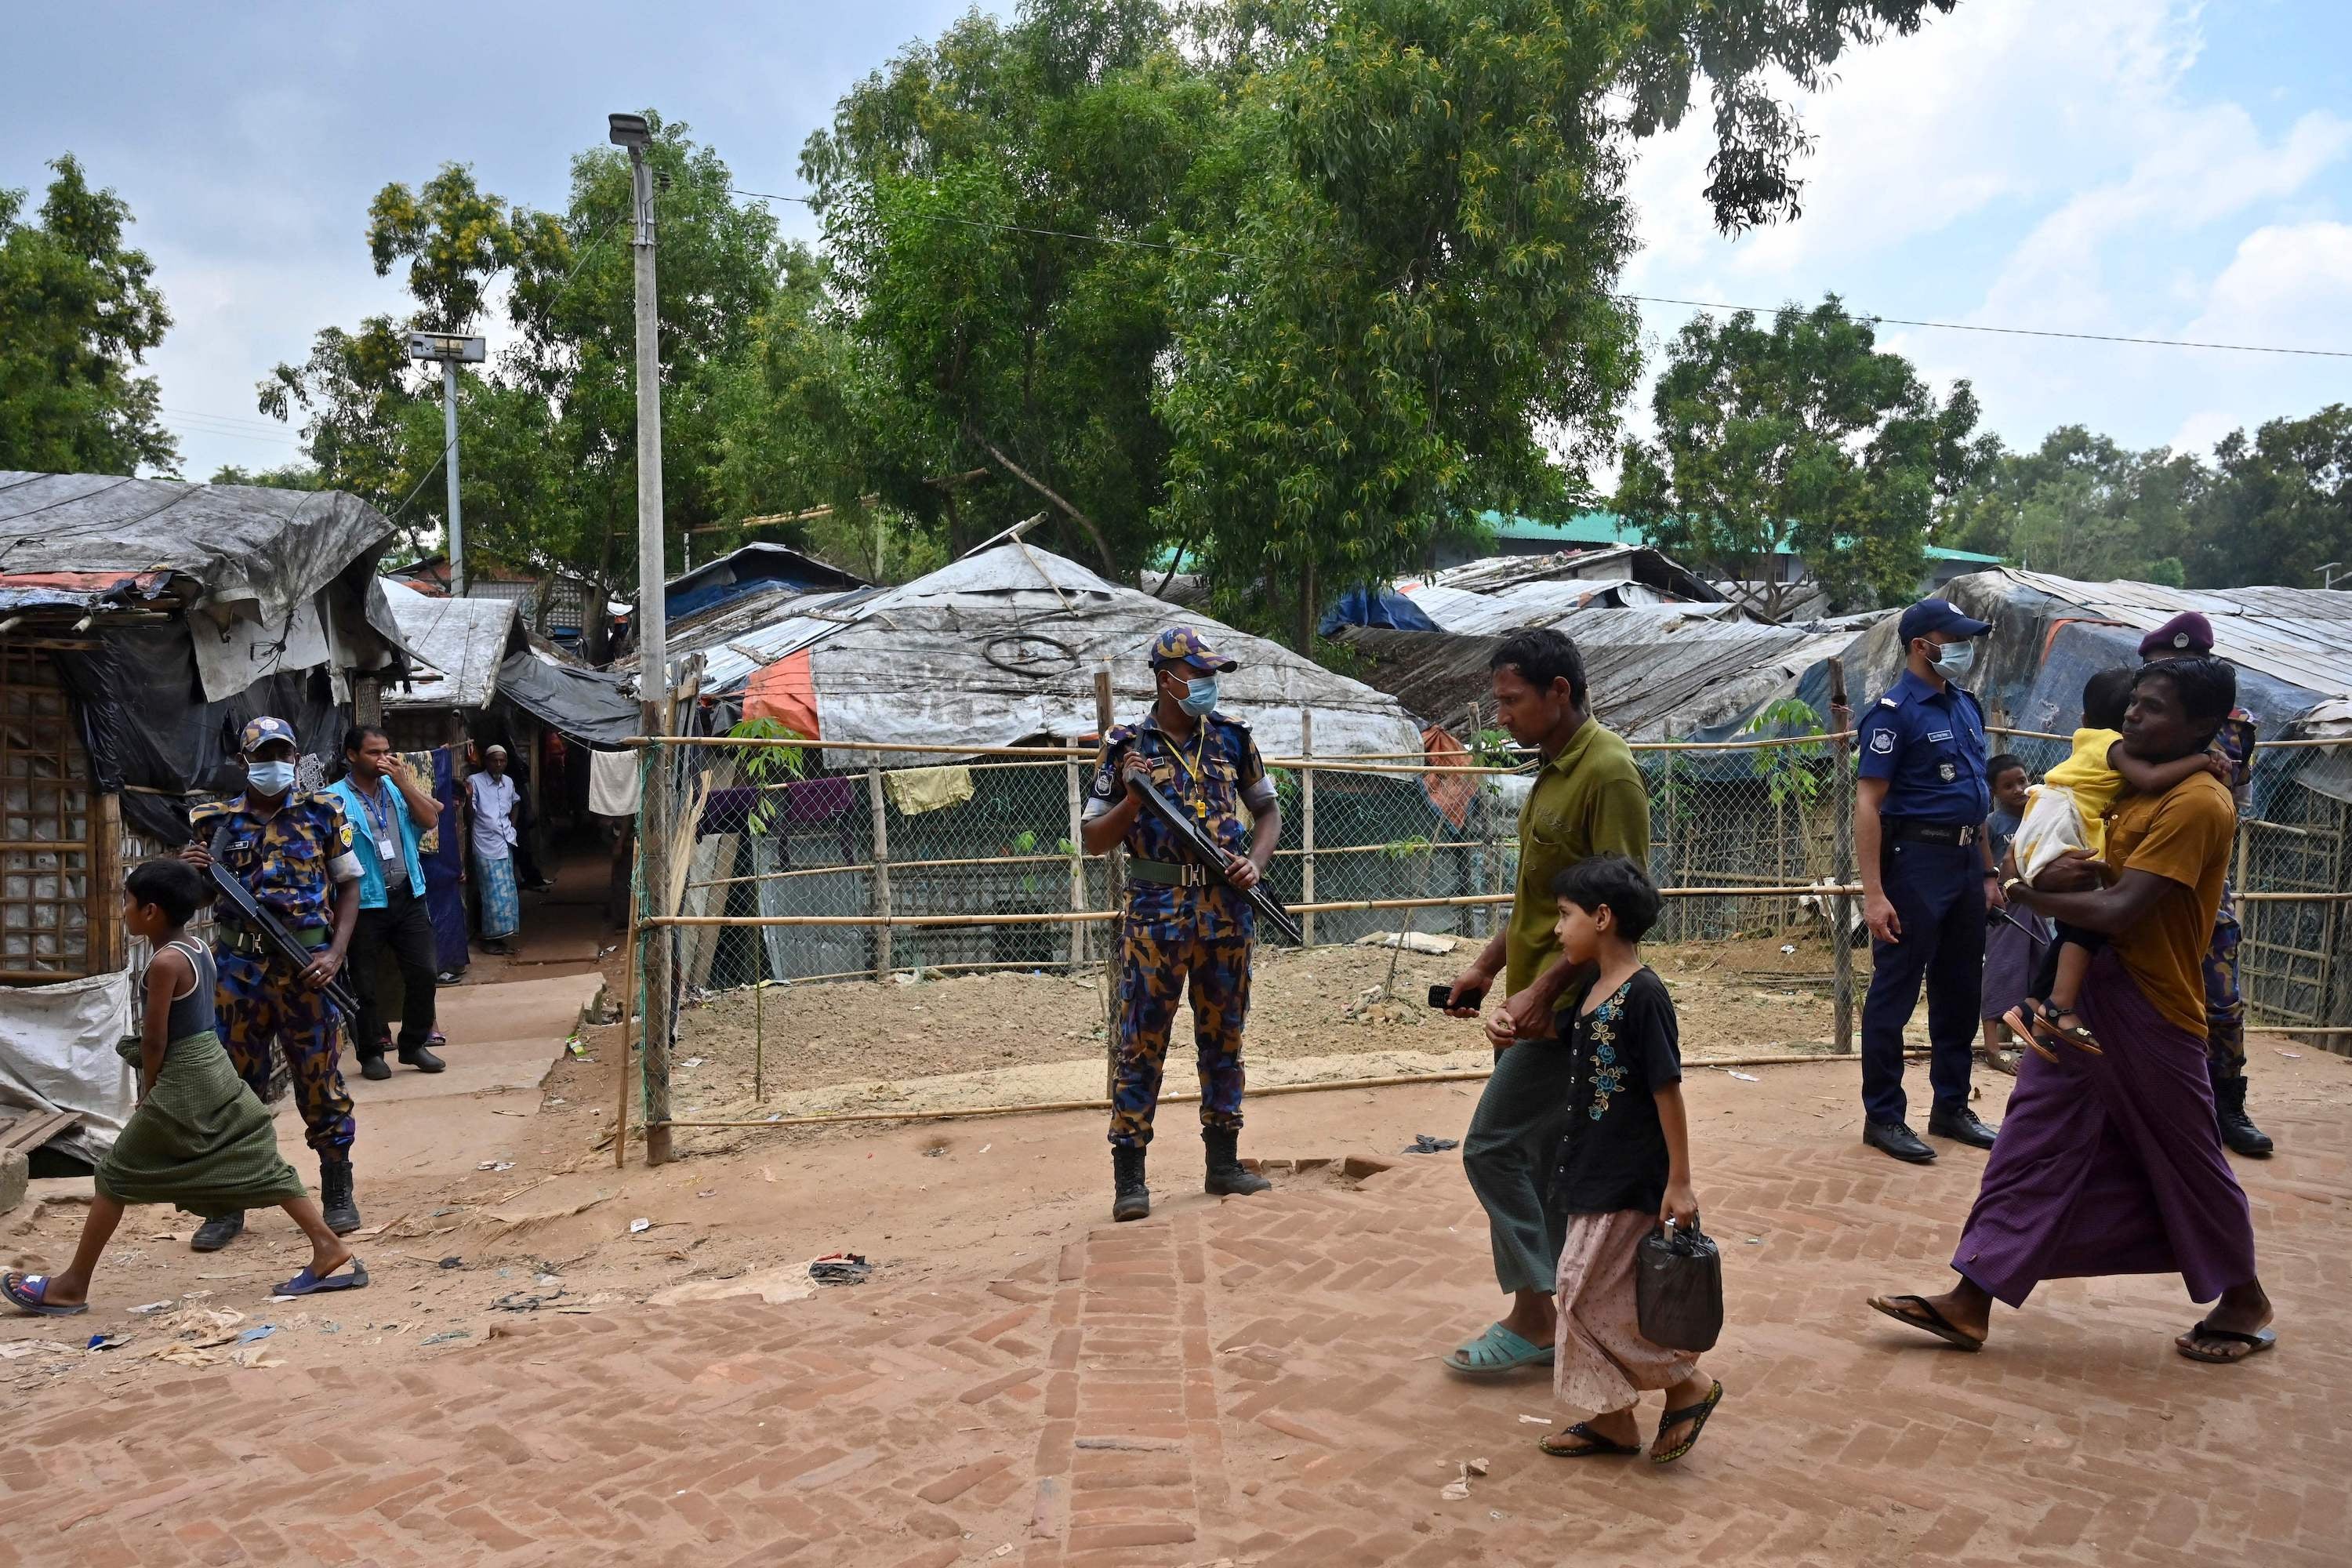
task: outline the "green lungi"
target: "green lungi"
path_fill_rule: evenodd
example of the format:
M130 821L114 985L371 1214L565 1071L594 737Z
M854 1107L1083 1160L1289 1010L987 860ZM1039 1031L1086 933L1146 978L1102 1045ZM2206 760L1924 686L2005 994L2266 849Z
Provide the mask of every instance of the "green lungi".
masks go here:
M112 1148L97 1165L93 1182L97 1192L124 1205L170 1204L206 1218L279 1205L305 1194L303 1183L279 1153L270 1114L238 1075L216 1034L209 1030L170 1042L156 1082L132 1113ZM127 1038L117 1049L136 1069L142 1062L140 1041Z

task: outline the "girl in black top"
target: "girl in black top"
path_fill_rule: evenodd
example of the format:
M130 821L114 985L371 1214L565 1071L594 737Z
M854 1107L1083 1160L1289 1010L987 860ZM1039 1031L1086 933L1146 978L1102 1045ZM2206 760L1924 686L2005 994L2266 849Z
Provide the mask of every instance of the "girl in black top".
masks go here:
M1554 879L1565 962L1598 970L1594 980L1562 1001L1558 1037L1571 1058L1568 1130L1561 1142L1552 1195L1569 1221L1559 1266L1555 1386L1562 1404L1594 1414L1540 1441L1545 1452L1564 1458L1642 1453L1634 1412L1644 1390L1664 1390L1665 1409L1649 1452L1654 1463L1671 1463L1688 1452L1724 1392L1688 1352L1660 1347L1642 1336L1637 1322L1634 1267L1636 1246L1660 1224L1696 1226L1698 1209L1692 1184L1675 1011L1665 984L1642 963L1637 942L1656 919L1662 900L1643 869L1622 855L1588 858Z

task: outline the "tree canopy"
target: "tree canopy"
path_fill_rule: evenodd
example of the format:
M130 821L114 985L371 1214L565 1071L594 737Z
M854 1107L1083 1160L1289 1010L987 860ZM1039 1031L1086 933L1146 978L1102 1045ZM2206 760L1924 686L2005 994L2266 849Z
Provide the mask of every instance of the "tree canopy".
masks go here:
M1778 616L1786 599L1776 556L1801 556L1838 608L1902 602L1916 593L1932 524L1994 448L1973 437L1979 405L1965 380L1939 402L1901 355L1877 348L1873 322L1851 316L1834 295L1809 310L1786 306L1767 326L1748 311L1694 317L1674 341L1653 397L1659 438L1625 444L1617 507L1663 549L1756 585L1759 609Z
M179 460L176 442L159 421L160 395L153 377L136 374L147 353L160 344L172 322L147 254L125 244L131 209L110 189L92 190L77 158L66 153L48 164L54 175L34 221L25 221L26 189L0 189L0 468L43 471L132 474L142 468L175 475Z

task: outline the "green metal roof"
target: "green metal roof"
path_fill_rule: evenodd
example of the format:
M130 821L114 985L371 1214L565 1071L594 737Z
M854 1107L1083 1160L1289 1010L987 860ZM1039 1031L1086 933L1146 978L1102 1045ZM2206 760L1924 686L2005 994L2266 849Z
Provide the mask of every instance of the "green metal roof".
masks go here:
M1518 515L1489 510L1481 513L1481 519L1499 539L1533 541L1587 546L1643 545L1647 542L1642 531L1615 513L1603 510L1585 511L1561 522L1549 522Z
M1932 546L1928 546L1923 552L1928 561L1972 563L1989 566L2003 565L2003 556Z

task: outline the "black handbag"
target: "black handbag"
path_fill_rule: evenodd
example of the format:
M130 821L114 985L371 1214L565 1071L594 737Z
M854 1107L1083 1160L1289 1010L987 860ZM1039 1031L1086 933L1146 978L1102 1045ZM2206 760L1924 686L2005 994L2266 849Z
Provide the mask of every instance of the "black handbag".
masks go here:
M1686 1230L1664 1222L1637 1245L1635 1263L1637 1321L1642 1337L1664 1348L1698 1352L1713 1349L1720 1334L1724 1316L1720 1255L1716 1244L1700 1230L1696 1219Z

